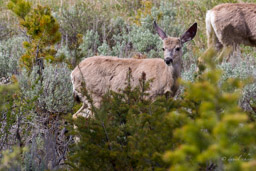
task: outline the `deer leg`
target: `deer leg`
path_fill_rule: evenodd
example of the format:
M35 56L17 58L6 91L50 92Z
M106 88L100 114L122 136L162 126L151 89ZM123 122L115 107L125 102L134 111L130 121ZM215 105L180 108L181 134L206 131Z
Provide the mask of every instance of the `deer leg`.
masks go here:
M205 70L206 68L205 64L210 62L212 60L215 55L216 57L217 52L216 48L213 46L209 46L207 50L198 58L197 63L196 76L198 76L202 74Z
M229 46L231 45L227 46L224 46L220 54L217 59L217 61L221 63L225 57L226 59L227 57L227 61L228 61L231 55L231 53L233 50L234 49L233 46Z
M222 48L222 46L217 37L215 33L213 32L215 31L210 31L212 32L208 33L207 38L207 45L208 47L206 51L204 51L204 52L198 59L198 65L201 65L207 61L211 60L212 58L213 57L217 55L218 50Z
M203 63L208 59L210 59L217 54L217 51L214 46L212 46L208 47L208 48L198 59L198 63L201 63L199 64Z
M72 115L73 119L77 119L79 116L83 116L83 115L82 111L87 108L88 108L88 106L84 101L83 104L81 108L74 114L73 113L73 117ZM80 138L76 136L75 135L74 140L76 144L80 142ZM77 130L77 126L75 124L74 126L74 130Z
M82 116L81 111L88 107L88 105L83 102L83 104L81 108L74 114L73 113L73 117L72 115L73 119L77 119L78 116Z

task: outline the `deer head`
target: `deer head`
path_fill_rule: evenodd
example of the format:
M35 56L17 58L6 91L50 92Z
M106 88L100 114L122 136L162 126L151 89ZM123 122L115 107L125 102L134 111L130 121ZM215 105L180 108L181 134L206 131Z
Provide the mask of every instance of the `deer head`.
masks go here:
M197 23L195 23L183 34L179 37L173 37L167 36L167 34L159 27L155 21L154 20L154 25L155 29L160 37L163 41L164 60L167 65L172 65L181 61L182 53L182 48L184 44L185 43L190 40L191 40L195 37L197 30Z

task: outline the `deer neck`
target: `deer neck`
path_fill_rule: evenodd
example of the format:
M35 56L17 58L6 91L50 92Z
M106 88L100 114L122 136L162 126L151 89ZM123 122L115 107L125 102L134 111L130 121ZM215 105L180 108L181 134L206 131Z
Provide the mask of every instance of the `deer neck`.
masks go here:
M177 62L172 65L173 69L173 76L175 82L180 76L181 74L181 61L179 61Z

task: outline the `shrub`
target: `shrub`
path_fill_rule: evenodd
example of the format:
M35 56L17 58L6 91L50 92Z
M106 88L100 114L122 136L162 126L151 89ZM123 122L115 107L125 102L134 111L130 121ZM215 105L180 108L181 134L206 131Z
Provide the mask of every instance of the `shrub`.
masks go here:
M231 78L224 82L220 86L219 81L221 77L221 72L215 69L214 69L203 74L200 78L193 83L185 83L185 90L184 97L186 108L188 107L188 110L181 112L170 113L169 119L173 120L175 118L175 114L181 117L184 117L182 126L173 132L174 136L181 144L173 150L170 150L164 155L165 161L169 162L171 170L198 170L204 168L211 168L223 170L242 170L246 167L254 167L250 164L253 159L254 160L255 153L254 149L255 137L254 131L251 130L255 128L255 123L249 120L250 117L248 113L244 113L238 106L238 102L240 94L236 88L241 89L242 82L237 79ZM237 91L228 91L235 89Z
M19 77L19 81L21 89L27 99L36 99L38 107L51 113L67 113L71 110L73 106L72 87L70 76L70 71L65 64L59 64L55 65L51 64L47 64L41 78L37 73L38 71L36 67L33 70L30 75L24 69Z
M169 35L175 36L179 36L185 30L181 24L176 25L176 19L177 8L174 3L167 2L163 2L159 4L159 8L155 7L149 8L147 13L141 15L138 21L140 26L126 22L123 18L119 17L107 19L103 22L101 17L98 19L100 24L102 22L102 29L92 28L90 25L83 30L77 29L72 28L72 30L76 32L74 35L80 34L84 34L83 38L83 42L79 46L79 52L81 57L87 57L95 55L109 55L121 57L131 57L134 52L139 52L144 54L150 57L162 57L162 52L158 49L161 49L162 43L157 34L154 33L153 24L153 20L158 20L159 24L166 30ZM92 22L91 15L83 14L85 18L79 18L87 21L80 22L80 24L88 21ZM72 58L76 58L79 60L73 52L74 49L70 48L73 41L69 45L69 50ZM77 6L70 8L71 12L73 8L81 8ZM75 22L78 22L75 20L68 24ZM170 26L170 23L175 23L175 24ZM76 24L72 24L77 27L79 27ZM185 48L184 52L185 54L187 50Z
M126 89L120 93L111 92L104 97L101 107L95 110L93 118L80 118L73 123L78 127L74 130L75 136L79 136L80 140L71 150L69 161L72 168L86 170L118 170L122 168L127 168L127 170L156 169L166 169L169 167L174 170L205 170L211 168L232 170L236 168L240 170L253 167L253 163L255 155L254 145L256 141L255 129L256 125L254 121L250 120L250 114L242 111L238 104L242 86L242 82L237 78L230 78L220 83L221 76L222 72L212 65L212 68L202 74L200 78L193 81L195 82L182 82L185 88L184 93L180 99L175 100L162 97L153 102L146 99L146 93L150 83L145 83L142 78L140 84L137 88L132 90L129 86L129 78Z
M20 26L26 31L26 35L29 40L23 42L24 47L26 52L21 56L20 60L20 64L22 67L26 67L27 70L31 70L35 64L36 65L39 66L39 71L41 75L43 67L43 59L46 59L48 61L54 61L54 56L56 52L52 45L56 44L60 40L61 36L59 29L59 25L55 18L52 16L51 11L49 7L43 7L39 5L35 8L31 9L31 5L30 2L22 0L11 0L8 4L8 8L18 16L20 22Z
M161 157L161 152L163 152L173 145L174 139L172 139L172 130L176 127L170 123L171 121L166 119L167 113L175 108L172 108L180 104L170 99L168 100L162 98L154 103L145 99L149 84L142 79L141 78L140 86L132 90L127 80L127 87L120 93L111 92L104 97L101 107L95 110L94 118L80 118L74 123L77 125L77 129L74 134L80 138L80 142L72 147L70 153L69 163L74 169L83 170L120 170L124 168L128 170L136 170L158 168L166 168L167 166L163 161Z
M228 78L238 78L242 80L246 83L246 85L243 89L243 91L239 100L239 102L240 106L246 111L252 113L252 117L255 118L256 111L254 107L255 105L256 89L256 82L255 78L256 74L256 62L254 57L249 56L245 56L244 59L236 63L237 64L224 63L220 65L220 68L223 69L223 73L222 80L226 80ZM252 79L249 82L248 79Z
M99 38L99 37L98 33L93 31L94 30L88 30L84 36L83 37L83 42L80 44L79 49L81 49L81 51L84 55L84 57L89 57L95 55L95 53L100 43Z
M22 149L18 147L13 147L13 149L11 150L6 150L2 152L2 156L3 155L0 162L0 170L20 170L21 168L20 166L22 162L22 158L20 154L21 152L27 150L25 149L26 148Z
M68 47L66 46L62 46L57 50L56 57L57 58L62 60L67 59L72 59L72 56Z
M133 26L133 27L129 34L130 40L135 51L137 52L144 53L148 54L148 57L161 57L160 53L159 52L162 46L162 41L160 41L159 37L157 34L153 34L150 30L145 29L142 27Z
M1 120L0 129L1 130L0 137L0 150L3 150L9 148L9 145L12 145L17 143L17 139L13 137L12 133L15 129L16 123L16 119L18 116L17 112L19 109L16 99L17 101L18 97L18 87L17 83L12 85L0 85L0 91L1 95L0 104L0 122Z
M107 43L104 41L102 45L98 47L98 54L100 55L111 56L112 55L111 50Z
M25 39L22 37L13 37L5 41L1 41L0 44L0 77L9 77L14 74L17 74L19 69L19 64L18 62L20 57L24 52L24 50L22 46L22 43Z

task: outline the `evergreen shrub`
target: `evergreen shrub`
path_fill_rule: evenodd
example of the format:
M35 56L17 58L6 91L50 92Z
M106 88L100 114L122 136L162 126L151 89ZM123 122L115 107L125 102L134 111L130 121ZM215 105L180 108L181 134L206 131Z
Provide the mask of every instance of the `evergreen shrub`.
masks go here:
M256 135L254 130L256 126L249 113L244 112L238 105L239 98L242 92L243 82L237 78L231 78L224 80L220 85L222 71L217 68L211 63L206 67L210 69L192 82L183 82L184 92L180 98L175 100L163 97L159 97L156 101L152 101L146 98L150 83L145 83L143 76L139 86L132 90L129 84L129 77L127 77L127 87L122 93L109 92L103 99L102 106L98 109L93 109L94 116L91 118L79 118L73 122L71 126L76 125L77 129L73 130L75 136L79 137L81 140L70 148L70 155L68 162L73 169L92 170L164 170L168 168L172 170L204 170L208 169L229 170L241 170L254 168Z

